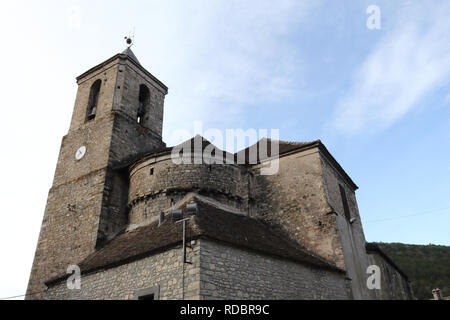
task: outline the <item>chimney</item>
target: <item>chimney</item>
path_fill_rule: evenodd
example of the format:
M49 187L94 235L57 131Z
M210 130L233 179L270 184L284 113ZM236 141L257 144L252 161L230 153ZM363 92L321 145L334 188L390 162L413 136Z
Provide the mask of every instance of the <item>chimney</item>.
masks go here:
M439 288L435 288L437 289L433 289L432 292L434 299L435 300L442 300L443 298L442 299L442 294Z

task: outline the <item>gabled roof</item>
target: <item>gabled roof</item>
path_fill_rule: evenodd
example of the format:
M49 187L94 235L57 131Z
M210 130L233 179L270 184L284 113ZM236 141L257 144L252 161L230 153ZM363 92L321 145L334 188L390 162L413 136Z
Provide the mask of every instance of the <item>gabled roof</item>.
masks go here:
M235 153L231 154L216 147L210 141L199 135L196 136L176 146L163 148L149 152L138 154L130 158L126 159L116 166L117 169L135 165L152 157L160 155L170 154L174 148L182 146L186 149L190 148L191 152L199 152L194 148L201 145L202 153L207 146L213 145L215 151L220 153L215 157L222 155L225 164L227 157L234 159L234 163L241 164L255 164L254 160L256 159L256 163L260 163L268 160L277 154L272 149L272 142L278 142L278 155L283 156L288 154L313 148L318 148L322 153L332 164L336 169L355 191L358 187L327 149L321 141L317 140L309 142L291 142L279 140L272 140L267 138L263 138L253 145ZM268 149L260 155L259 152L263 144ZM250 159L250 150L257 153Z
M257 164L268 159L275 155L275 152L272 152L272 139L263 138L253 145L233 154L227 152L222 150L200 135L196 135L196 136L175 146L167 147L142 154L135 155L133 158L125 160L120 167L123 167L129 164L140 163L138 162L145 161L147 157L149 157L160 154L171 153L174 148L180 148L184 151L189 150L193 153L199 151L204 152L205 148L210 145L214 147L213 156L223 157L225 163L227 156L236 163L241 164L249 164L251 159L250 158L249 153L252 148L256 148L257 156ZM297 142L277 141L279 146L278 154L282 155L291 151L304 148L310 146L316 146L321 140L317 140L312 142ZM258 154L262 144L267 145L267 152L264 152L262 157ZM238 157L245 157L244 163L239 162Z
M304 248L267 224L257 219L234 213L195 198L199 212L188 221L186 233L188 241L199 238L204 238L219 241L226 244L304 263L318 267L333 270L339 272L345 272L334 265ZM124 233L109 242L102 248L91 254L78 264L83 274L110 268L144 258L158 252L163 251L171 247L178 245L182 242L182 224L167 220L162 224L155 222ZM47 286L67 278L67 274L46 281ZM187 201L179 207L185 208Z
M269 159L278 155L282 155L295 150L304 148L310 146L314 146L321 142L319 140L308 142L291 142L279 140L275 140L268 138L263 138L254 144L236 153L236 157L245 157L245 163L250 164L248 163L254 164L256 159L256 164ZM278 150L272 150L272 144L278 144ZM253 157L250 157L250 151L254 152Z
M196 135L196 136L179 144L175 146L156 149L150 152L147 152L135 155L133 157L126 159L119 165L114 168L121 168L125 167L129 165L133 166L140 163L150 157L172 153L174 150L178 149L180 158L182 157L184 152L188 151L192 156L199 153L203 156L206 147L212 146L212 153L211 155L218 158L222 158L225 164L227 157L235 161L235 155L222 150L200 135Z

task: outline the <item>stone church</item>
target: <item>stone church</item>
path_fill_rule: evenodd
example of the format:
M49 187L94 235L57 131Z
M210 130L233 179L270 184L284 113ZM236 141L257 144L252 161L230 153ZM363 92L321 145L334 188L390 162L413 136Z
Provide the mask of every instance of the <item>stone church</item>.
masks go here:
M140 64L132 50L128 48L77 77L78 90L69 131L62 141L54 179L49 194L27 290L27 299L344 299L412 299L413 295L406 276L376 245L366 242L355 196L357 186L319 140L310 142L278 142L278 153L256 158L255 162L249 162L249 150L258 150L264 144L272 145L273 141L265 139L239 153L244 155L244 162L220 163L174 163L173 158L174 147L167 147L162 138L164 101L168 88ZM381 289L369 289L367 268L373 265L380 267ZM81 276L79 289L67 285L69 279L68 266L78 265ZM197 136L182 145L192 146L193 154L212 145L205 139ZM279 171L273 175L262 175L260 170L274 161L278 161ZM231 155L221 151L214 154Z

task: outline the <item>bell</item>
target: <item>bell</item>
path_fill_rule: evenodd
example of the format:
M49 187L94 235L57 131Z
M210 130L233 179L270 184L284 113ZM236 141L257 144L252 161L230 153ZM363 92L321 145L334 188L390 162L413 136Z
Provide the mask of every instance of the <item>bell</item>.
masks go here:
M96 114L96 106L94 106L91 110L89 114L88 115L88 119L92 119L95 118Z

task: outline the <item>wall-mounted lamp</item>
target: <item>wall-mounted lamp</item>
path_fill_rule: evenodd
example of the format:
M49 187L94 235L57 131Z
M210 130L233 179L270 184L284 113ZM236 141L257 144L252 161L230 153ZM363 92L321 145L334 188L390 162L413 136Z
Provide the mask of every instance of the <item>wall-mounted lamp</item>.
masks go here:
M175 222L179 221L183 219L183 214L182 210L172 210L171 214L172 218L172 221Z
M198 211L197 203L190 203L186 205L186 213L189 215L195 215L199 212Z

